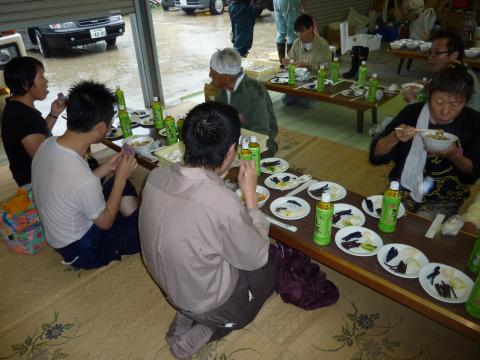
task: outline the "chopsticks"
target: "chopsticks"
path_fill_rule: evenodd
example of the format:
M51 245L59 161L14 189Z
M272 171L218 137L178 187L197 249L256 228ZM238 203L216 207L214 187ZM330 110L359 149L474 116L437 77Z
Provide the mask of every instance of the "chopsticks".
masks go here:
M415 132L422 132L427 131L432 129L414 129ZM395 130L402 130L405 128L402 128L396 127Z

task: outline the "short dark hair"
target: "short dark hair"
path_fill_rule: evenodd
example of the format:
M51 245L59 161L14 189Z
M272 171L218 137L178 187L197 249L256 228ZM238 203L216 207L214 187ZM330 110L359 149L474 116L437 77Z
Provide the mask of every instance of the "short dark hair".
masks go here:
M7 63L4 68L4 77L6 86L9 88L12 94L21 96L25 95L32 86L33 86L35 78L39 70L44 70L43 64L38 60L32 57L28 57L18 57L14 58Z
M309 15L304 13L304 14L299 15L296 19L294 23L294 31L299 32L307 29L314 26L314 22L312 17Z
M449 53L458 52L458 60L461 61L464 57L464 44L461 38L456 34L450 31L440 30L433 34L432 42L438 39L442 39L446 38L447 42L446 46Z
M435 92L444 92L464 96L466 102L468 101L472 94L474 81L471 75L467 72L467 68L463 63L456 61L447 66L446 68L434 74L429 89L429 98L431 99L432 94Z
M104 84L92 81L81 81L73 86L69 91L67 99L67 126L68 130L85 133L93 129L96 125L102 121L109 127L111 123L114 113L115 96L111 89L107 88Z
M238 113L233 107L219 102L211 101L198 105L189 112L185 120L182 133L185 146L185 150L184 161L186 165L194 167L203 167L213 169L217 168L221 166L229 149L232 144L238 144L240 133L240 122Z

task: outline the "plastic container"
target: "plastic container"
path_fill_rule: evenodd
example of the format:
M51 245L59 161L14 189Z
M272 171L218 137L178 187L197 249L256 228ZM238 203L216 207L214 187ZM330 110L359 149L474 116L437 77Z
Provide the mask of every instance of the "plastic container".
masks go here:
M288 84L291 85L295 85L296 83L295 70L295 66L294 61L292 58L288 66Z
M121 104L122 106L123 104L124 109L126 109L126 104L124 94L125 93L121 90L120 86L117 85L116 87L115 94L117 105L119 108Z
M333 205L330 198L330 193L324 192L322 195L321 200L317 202L315 216L315 225L313 239L314 243L321 246L324 246L329 244L331 240L331 235L333 215Z
M247 58L249 59L242 59L242 67L246 75L252 78L256 79L260 81L265 81L269 80L276 74L281 71L280 65L278 62L274 62L265 60L253 59Z
M154 124L155 128L159 130L165 127L163 116L163 113L162 106L158 98L159 97L153 97L153 101L151 105Z
M398 212L401 200L401 197L399 189L399 182L393 180L390 184L389 189L384 193L382 207L378 226L380 230L386 233L391 233L395 231L398 217Z
M177 131L175 123L175 119L171 116L169 112L166 112L166 117L164 120L165 124L167 141L167 145L171 145L176 143L178 142Z
M324 66L322 65L321 65L319 70L318 71L317 83L316 90L318 92L324 92L325 90L326 71Z
M249 149L250 150L252 155L252 159L255 161L256 171L257 176L259 176L261 172L260 157L261 157L260 152L260 146L257 142L256 136L254 135L250 137L250 141L248 145Z
M133 136L131 125L131 123L129 115L124 105L120 104L118 104L118 114L120 125L122 132L124 138L127 138Z
M376 100L377 95L378 83L377 75L375 72L370 79L369 82L369 87L368 91L367 100L369 102L375 102Z
M334 57L334 59L331 65L331 79L333 83L335 83L339 81L340 75L339 71L340 65L337 57Z
M246 161L252 160L252 153L250 149L249 148L249 143L245 141L243 141L242 144L242 148L239 154L240 161L241 160L248 160Z

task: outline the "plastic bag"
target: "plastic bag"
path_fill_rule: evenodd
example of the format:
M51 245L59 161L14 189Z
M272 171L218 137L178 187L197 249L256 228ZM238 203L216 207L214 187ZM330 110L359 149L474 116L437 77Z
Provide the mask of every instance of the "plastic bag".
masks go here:
M428 8L421 13L410 25L410 38L415 39L423 40L427 40L430 36L431 31L435 23L436 19L436 14L433 8Z
M370 19L366 16L361 15L359 12L352 8L350 8L348 13L347 20L350 25L356 29L359 29L368 26L369 20Z

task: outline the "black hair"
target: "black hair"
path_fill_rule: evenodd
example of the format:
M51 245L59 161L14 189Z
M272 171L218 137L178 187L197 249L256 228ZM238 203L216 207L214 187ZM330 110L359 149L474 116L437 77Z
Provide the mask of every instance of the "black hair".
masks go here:
M294 23L294 31L298 32L303 31L309 28L314 26L313 18L309 15L304 13L304 14L299 15L296 19Z
M466 103L469 99L473 92L474 81L471 75L467 72L467 68L463 63L456 61L450 64L444 69L435 74L430 84L429 91L429 98L431 99L432 94L435 92L444 92L464 96Z
M4 77L6 86L7 86L12 94L21 96L25 95L32 86L33 86L35 78L39 70L44 70L43 64L38 60L32 57L16 57L9 61L4 68Z
M189 112L184 122L182 134L185 146L185 150L184 161L186 165L194 167L202 167L213 169L220 167L224 160L231 145L237 144L240 134L240 122L238 113L232 106L217 102L210 101L205 103L198 105Z
M450 54L458 51L458 58L457 60L461 61L464 57L464 44L461 38L456 34L452 32L443 30L438 30L440 31L435 32L432 38L432 42L438 39L442 39L446 38L447 42L446 46L449 53Z
M114 113L115 96L111 89L107 88L104 84L92 81L81 81L73 86L69 91L67 101L67 126L68 130L85 133L93 129L96 125L102 121L109 127L111 123Z

